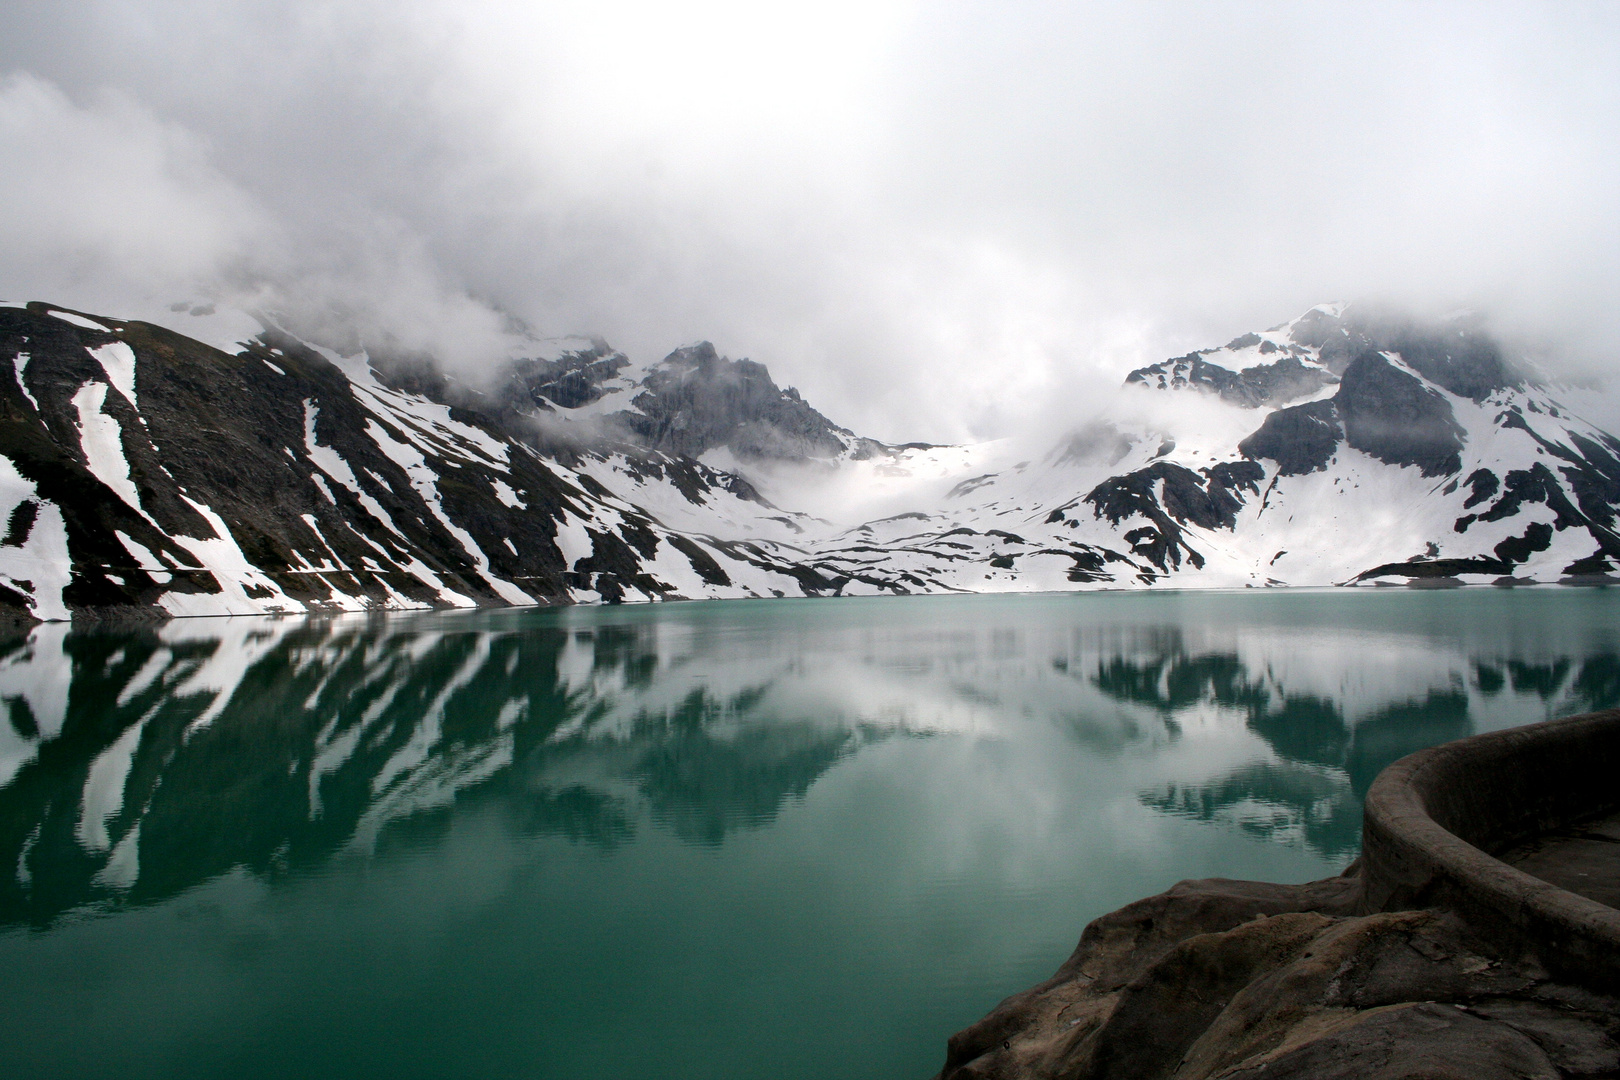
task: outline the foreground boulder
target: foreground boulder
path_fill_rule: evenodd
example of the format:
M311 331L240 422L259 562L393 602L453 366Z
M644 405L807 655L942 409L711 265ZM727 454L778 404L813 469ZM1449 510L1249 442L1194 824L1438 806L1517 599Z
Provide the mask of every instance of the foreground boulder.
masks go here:
M1064 1078L1070 1080L1365 1078L1563 1078L1620 1076L1620 912L1592 898L1608 896L1620 873L1620 843L1610 841L1620 787L1609 782L1620 754L1620 710L1467 739L1412 755L1384 772L1368 796L1366 856L1341 877L1295 886L1214 879L1186 882L1097 919L1086 928L1074 953L1050 980L1008 999L982 1020L952 1037L940 1078ZM1500 773L1509 777L1518 799L1459 817L1456 783L1467 774L1471 789L1489 791ZM1543 768L1563 756L1565 768Z

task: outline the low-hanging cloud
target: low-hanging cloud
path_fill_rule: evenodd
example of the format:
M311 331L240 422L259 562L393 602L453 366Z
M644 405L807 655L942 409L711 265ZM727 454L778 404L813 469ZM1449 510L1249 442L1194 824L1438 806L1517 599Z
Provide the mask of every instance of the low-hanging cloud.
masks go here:
M86 106L75 105L56 86L26 74L14 74L0 81L0 138L9 162L0 172L0 219L3 223L5 255L0 264L0 293L19 299L75 291L87 285L117 294L160 281L169 290L192 290L205 281L229 275L241 253L264 244L273 227L252 200L209 163L206 145L179 125L163 121L127 95L108 90Z
M508 314L542 334L599 333L643 363L698 337L763 362L835 420L882 439L948 441L1062 427L1131 367L1275 324L1324 299L1369 299L1437 312L1473 306L1558 372L1602 378L1620 359L1606 324L1620 286L1620 165L1611 135L1620 121L1620 17L1607 5L1407 4L1250 5L837 2L761 5L733 1L452 4L442 0L334 4L312 0L90 0L73 6L22 3L0 50L0 111L11 161L0 177L0 293L112 307L159 291L241 298L309 320L340 318L471 371L510 348Z

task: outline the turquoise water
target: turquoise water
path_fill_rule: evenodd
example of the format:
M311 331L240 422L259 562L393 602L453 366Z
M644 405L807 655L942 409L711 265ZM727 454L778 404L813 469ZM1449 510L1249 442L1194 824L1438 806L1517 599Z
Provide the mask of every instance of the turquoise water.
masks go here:
M180 620L160 627L86 631L46 625L0 646L0 1069L8 1077L198 1077L919 1078L938 1069L947 1035L1059 966L1089 919L1182 878L1214 875L1300 881L1335 873L1356 856L1361 795L1382 765L1425 745L1481 731L1620 703L1620 592L1552 589L1388 590L761 601L317 619Z

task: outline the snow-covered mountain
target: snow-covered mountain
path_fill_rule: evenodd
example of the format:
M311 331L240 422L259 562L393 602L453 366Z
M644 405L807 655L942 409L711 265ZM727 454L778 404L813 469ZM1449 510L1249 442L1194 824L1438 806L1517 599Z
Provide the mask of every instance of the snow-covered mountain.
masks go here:
M1465 317L1430 326L1330 306L1317 307L1289 324L1130 373L1126 386L1199 401L1165 426L1128 426L1097 418L1038 462L1025 461L966 479L930 512L861 525L820 550L824 565L898 576L902 568L940 588L993 589L1168 583L1178 587L1408 583L1602 581L1620 558L1620 441L1574 414L1563 400L1575 392L1539 384L1513 368L1497 345Z
M1575 415L1565 393L1527 378L1467 319L1430 326L1324 305L1281 327L1130 373L1122 399L1133 407L1084 417L1056 447L887 445L838 427L753 361L723 359L707 342L679 350L643 371L598 339L544 341L492 362L493 378L474 388L421 360L323 348L274 325L197 307L175 311L175 329L32 304L0 306L0 452L0 605L15 617L146 616L887 592L1036 590L1111 587L1604 580L1620 558L1620 442ZM863 507L902 508L866 521Z

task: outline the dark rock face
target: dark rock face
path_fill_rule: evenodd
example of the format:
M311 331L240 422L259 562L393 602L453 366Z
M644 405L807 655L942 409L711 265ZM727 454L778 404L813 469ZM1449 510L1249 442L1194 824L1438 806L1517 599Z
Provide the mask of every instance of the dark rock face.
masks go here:
M1575 463L1560 468L1581 501L1579 506L1572 502L1550 468L1539 460L1528 469L1508 470L1502 482L1501 494L1483 511L1456 519L1454 531L1464 534L1476 521L1491 522L1516 516L1526 504L1544 504L1556 515L1551 526L1531 526L1521 538L1511 538L1498 546L1498 557L1521 563L1531 552L1545 550L1550 544L1552 531L1584 527L1597 543L1597 555L1620 558L1620 537L1613 532L1614 503L1620 500L1620 489L1609 495L1605 461L1584 459L1562 444L1546 443L1560 456ZM1484 492L1484 502L1497 493L1494 474L1485 473L1465 505L1477 505L1476 499ZM1596 444L1576 436L1577 445L1596 448Z
M765 366L749 360L732 361L718 355L712 344L706 342L673 352L642 381L645 388L633 401L642 413L620 413L615 416L643 445L665 452L695 457L714 447L727 445L742 459L793 460L834 457L846 449L846 430L836 426L801 399L794 389L778 389Z
M1189 386L1197 386L1220 393L1232 387L1237 382L1237 374L1224 367L1206 362L1200 353L1195 352L1132 371L1126 378L1126 384L1143 384L1165 389L1174 389Z
M1524 386L1524 380L1508 364L1498 343L1483 333L1477 324L1468 320L1458 320L1437 326L1419 324L1411 319L1373 318L1359 322L1370 343L1378 350L1394 352L1407 364L1432 382L1461 397L1482 401L1496 390Z
M1225 400L1246 407L1289 401L1315 392L1334 380L1319 368L1305 366L1297 357L1289 356L1268 364L1253 366L1238 372L1205 360L1200 353L1191 354L1132 371L1126 380L1126 385L1137 384L1164 389L1195 387L1216 393ZM1227 348L1240 348L1259 343L1258 336L1248 335L1253 341L1241 337Z
M1484 329L1478 320L1467 316L1430 324L1396 313L1353 309L1339 317L1316 308L1293 324L1290 335L1297 344L1317 350L1319 362L1340 376L1356 358L1368 351L1394 353L1430 381L1459 396L1481 401L1497 390L1525 385L1524 379L1507 361L1500 346Z
M1463 504L1466 510L1487 500L1496 494L1500 487L1500 479L1491 470L1480 468L1471 473L1465 482L1473 490Z
M1253 462L1224 463L1198 473L1174 463L1159 462L1137 471L1105 481L1086 496L1084 502L1094 507L1096 516L1116 525L1133 516L1145 517L1151 523L1124 534L1133 551L1163 571L1180 566L1184 554L1194 568L1204 565L1204 557L1186 543L1181 525L1189 523L1205 529L1232 528L1243 502L1241 491L1257 492L1265 471Z
M672 596L673 588L644 570L665 543L682 553L702 582L729 581L714 554L625 504L602 509L610 493L594 480L548 466L533 429L509 401L457 390L430 366L402 361L377 366L388 383L359 385L323 354L273 329L232 356L155 325L76 316L67 321L38 304L0 311L0 451L34 492L11 509L0 546L29 550L60 532L66 549L52 555L66 586L11 573L0 589L0 613L11 617L115 614L122 618L335 607L569 603L575 590L593 590L605 600ZM723 492L764 504L748 482L685 459L639 450L627 467L666 478L696 504ZM567 379L595 387L623 364L615 355L580 355L565 361L548 383L536 361L533 403L588 394ZM810 566L788 565L759 548L717 544L711 550L790 576L817 593L837 587ZM583 530L590 552L567 557L557 538L563 520L611 523Z
M1319 401L1279 410L1269 415L1259 430L1239 444L1239 451L1248 459L1268 459L1277 462L1279 475L1287 476L1325 470L1344 435L1334 401Z
M1531 500L1545 502L1559 512L1559 527L1587 522L1606 540L1614 539L1615 508L1620 502L1620 461L1611 440L1598 441L1570 432L1570 446L1540 436L1515 407L1500 416L1501 427L1525 431L1549 455L1566 463L1559 466L1582 511L1575 513L1546 466L1538 462L1531 470L1540 469L1537 481L1544 493L1530 496ZM1525 497L1514 492L1510 472L1510 492L1517 501ZM1514 512L1504 508L1503 513Z
M1205 350L1132 371L1125 382L1164 389L1194 387L1217 393L1224 399L1247 407L1282 404L1313 393L1343 375L1356 359L1368 352L1392 352L1429 381L1459 396L1480 402L1496 390L1525 387L1525 379L1506 361L1500 345L1486 333L1476 319L1458 318L1428 324L1397 314L1355 310L1339 315L1317 308L1289 325L1286 346L1250 333L1232 341L1222 350ZM1206 354L1243 350L1258 345L1262 354L1287 353L1276 361L1235 371L1206 359ZM1303 363L1304 350L1316 350L1315 364Z
M1370 350L1360 355L1346 369L1334 400L1349 445L1391 465L1417 465L1424 476L1437 476L1460 471L1464 435L1447 401L1410 374L1401 371L1381 354Z
M1228 400L1234 400L1241 404L1259 405L1293 400L1316 392L1333 382L1320 369L1305 366L1297 357L1290 356L1268 364L1248 368L1239 373L1242 396L1230 395Z
M1340 316L1315 308L1294 322L1289 337L1300 346L1319 350L1320 361L1336 374L1341 374L1354 355L1371 343L1358 331L1353 331Z
M1592 522L1612 530L1616 523L1615 506L1620 503L1620 460L1611 449L1593 440L1571 433L1571 443L1580 456L1568 466L1561 467L1582 510ZM1559 455L1568 460L1570 455Z
M505 393L513 400L548 411L552 405L568 409L575 409L599 400L603 395L603 383L616 377L629 362L625 356L599 340L594 340L589 348L566 353L555 360L520 360L511 367L512 380Z
M73 580L64 597L72 609L88 613L116 609L159 613L155 603L164 593L219 593L225 585L200 565L188 541L231 541L262 575L262 596L278 590L294 601L317 604L337 591L385 602L392 591L426 604L437 601L433 588L401 568L419 558L450 590L487 602L501 602L447 522L483 538L494 571L540 603L562 594L564 565L553 540L556 514L577 495L534 459L513 458L508 484L534 512L516 512L498 498L489 478L467 474L447 461L423 461L442 477L443 521L424 503L410 475L366 434L368 419L344 374L309 349L274 336L233 357L156 326L107 320L106 333L69 325L37 305L25 310L0 308L0 365L27 353L26 384L0 379L0 450L65 517ZM138 506L97 478L80 444L84 412L74 397L96 386L100 415L114 422ZM123 344L134 354L139 413L88 350ZM335 451L350 465L358 492L318 472L307 441ZM121 532L156 558L152 566L138 564L115 534ZM27 521L13 517L17 543L26 542ZM330 575L307 571L331 566Z
M1460 574L1508 574L1513 570L1510 563L1500 559L1473 558L1469 559L1428 559L1386 564L1370 569L1358 575L1357 580L1372 580L1383 577L1404 577L1410 580L1435 579L1455 579Z

